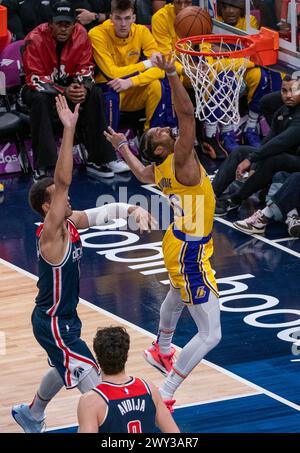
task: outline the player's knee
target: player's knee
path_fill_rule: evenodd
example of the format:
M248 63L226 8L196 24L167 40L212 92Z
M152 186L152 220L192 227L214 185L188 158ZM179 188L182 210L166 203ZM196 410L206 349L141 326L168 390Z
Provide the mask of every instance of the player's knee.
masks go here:
M206 338L204 340L208 348L208 350L210 350L217 346L220 341L221 341L222 335L221 330L221 326L219 325L214 327L211 332L208 333ZM200 336L202 336L201 333L202 332L199 332Z
M215 330L212 341L213 345L212 347L213 347L217 346L220 342L222 337L221 326L217 326L219 327Z

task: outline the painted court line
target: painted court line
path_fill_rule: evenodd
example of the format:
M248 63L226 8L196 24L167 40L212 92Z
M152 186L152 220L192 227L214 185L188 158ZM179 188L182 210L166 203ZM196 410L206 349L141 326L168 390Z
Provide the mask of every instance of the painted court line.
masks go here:
M262 387L251 382L213 363L206 360L207 359L202 359L202 363L240 382L254 389L259 393L263 393L276 400L300 412L300 406L274 393L269 391ZM80 298L79 301L83 304L100 313L102 313L111 318L153 339L157 336L140 327L136 325L93 304L85 300ZM37 281L37 277L30 273L0 258L0 263L9 267L24 275L33 279ZM183 349L174 344L175 347L180 351Z
M234 225L230 222L224 219L215 216L215 220L228 226L242 233L257 239L270 245L294 256L298 258L300 258L300 253L292 250L278 243L261 236L262 235L253 234L253 235L242 231L234 227Z
M45 430L45 432L51 432L56 430L60 430L76 427L78 427L78 424L71 424L67 425L64 425L52 427L48 429Z
M174 409L179 409L208 404L211 404L219 402L230 401L235 399L246 398L259 395L264 394L263 392L255 392L257 393L242 394L238 394L233 396L227 397L219 398L208 400L191 403L189 403L177 406L174 406Z
M281 242L292 241L299 239L298 237L292 237L290 236L285 238L273 239L272 241L277 243Z
M203 405L216 403L220 402L229 401L236 399L246 398L263 394L262 392L256 392L258 393L244 394L239 394L229 397L220 398L203 401L186 404L175 406L174 405L174 410L176 411L180 409L183 409L191 407L199 406ZM64 425L52 427L48 429L46 429L46 432L49 432L71 428L78 427L78 424L71 424L67 425Z

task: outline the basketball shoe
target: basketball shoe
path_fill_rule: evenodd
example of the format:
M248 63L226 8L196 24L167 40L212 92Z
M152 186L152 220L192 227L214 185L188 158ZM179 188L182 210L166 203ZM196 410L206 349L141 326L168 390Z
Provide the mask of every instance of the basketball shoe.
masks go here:
M244 144L258 148L261 146L261 141L257 131L256 128L249 128L245 129L243 134L244 140Z
M220 138L221 138L221 142L226 151L230 154L232 152L236 151L239 146L239 144L236 135L234 131L229 131L227 132L222 132Z
M269 219L265 216L261 210L258 210L251 216L243 220L234 222L233 225L240 230L249 234L262 234L265 232L267 224Z
M288 233L293 237L300 237L300 217L296 215L292 215L294 216L288 216L286 222L286 223L288 226Z
M21 404L13 406L12 411L12 415L15 420L22 428L26 433L40 433L45 431L46 426L44 421L45 417L41 420L37 420L33 418L30 412L29 405L27 404Z
M143 355L146 361L160 371L161 371L166 377L171 370L175 362L175 348L171 346L171 350L170 354L164 354L160 353L159 346L157 342L153 342L152 346L145 350L144 349Z

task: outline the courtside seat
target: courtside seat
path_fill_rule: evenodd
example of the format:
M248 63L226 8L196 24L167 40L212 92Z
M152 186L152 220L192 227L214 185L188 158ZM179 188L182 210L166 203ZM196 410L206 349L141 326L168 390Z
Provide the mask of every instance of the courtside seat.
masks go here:
M0 140L11 140L15 143L18 154L19 161L22 169L24 173L28 173L29 169L29 164L26 151L25 150L24 144L21 138L21 134L24 126L22 118L15 114L11 112L0 112Z

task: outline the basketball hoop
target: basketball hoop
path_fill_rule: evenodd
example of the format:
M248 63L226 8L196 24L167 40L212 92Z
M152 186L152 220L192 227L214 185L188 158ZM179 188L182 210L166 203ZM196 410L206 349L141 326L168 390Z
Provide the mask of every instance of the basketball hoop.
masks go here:
M181 39L174 45L180 53L177 57L183 66L185 73L189 78L195 93L196 101L196 117L211 124L219 123L223 125L238 124L240 119L239 110L239 96L243 80L243 76L248 66L250 60L257 64L264 66L277 63L279 40L277 32L262 27L261 32L257 35L248 36L228 35L204 35Z

